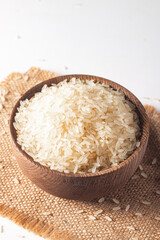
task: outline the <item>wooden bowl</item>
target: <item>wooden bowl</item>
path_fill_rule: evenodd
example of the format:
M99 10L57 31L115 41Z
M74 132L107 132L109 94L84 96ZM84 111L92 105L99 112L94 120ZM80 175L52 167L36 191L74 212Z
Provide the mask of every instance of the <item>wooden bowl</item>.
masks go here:
M10 122L10 131L12 140L13 148L15 155L20 167L23 172L32 182L45 191L53 195L60 197L69 199L86 200L90 200L95 198L99 198L114 191L118 188L123 186L131 177L135 172L143 157L145 152L148 140L149 134L149 121L143 106L137 98L129 91L127 89L116 83L106 79L94 76L86 75L64 75L66 76L61 76L50 79L39 84L27 91L18 101L14 107L11 115ZM20 101L27 98L29 99L34 96L35 93L40 91L43 85L46 84L49 86L53 83L58 83L66 79L70 80L73 77L90 80L92 79L99 82L104 83L109 85L115 89L120 90L125 94L126 98L130 100L136 106L136 110L138 114L140 121L141 129L141 133L140 146L135 150L131 156L117 166L95 173L78 174L68 173L68 174L51 169L44 166L35 161L21 149L20 145L16 142L16 132L13 126L14 119L17 109L20 105Z

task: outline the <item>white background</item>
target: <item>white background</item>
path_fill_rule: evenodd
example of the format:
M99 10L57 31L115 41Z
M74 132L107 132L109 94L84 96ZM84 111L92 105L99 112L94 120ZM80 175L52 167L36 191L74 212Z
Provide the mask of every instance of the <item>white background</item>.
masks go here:
M149 103L160 109L160 103L152 98L160 98L160 0L38 0L0 0L0 80L3 80L10 72L14 71L25 72L32 66L40 67L44 69L52 70L61 74L79 73L96 75L108 78L121 84L130 90L144 103ZM39 239L5 219L0 218L0 226L4 224L4 233L0 233L0 240L17 240L23 235L28 240ZM144 100L143 97L149 97L149 100Z

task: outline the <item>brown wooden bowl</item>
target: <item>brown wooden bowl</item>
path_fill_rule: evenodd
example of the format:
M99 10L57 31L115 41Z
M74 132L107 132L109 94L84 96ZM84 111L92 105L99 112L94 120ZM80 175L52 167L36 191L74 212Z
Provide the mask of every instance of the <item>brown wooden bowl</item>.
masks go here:
M140 101L129 91L127 89L116 83L106 79L94 76L86 75L64 75L66 76L61 76L50 79L39 84L27 91L18 101L14 107L11 115L10 122L10 130L14 152L20 167L23 172L32 182L45 191L53 195L60 197L69 199L86 200L90 200L95 198L99 198L124 185L131 177L135 172L143 157L145 152L148 140L149 134L149 121L144 108ZM141 129L141 133L140 146L135 150L131 156L117 166L96 173L76 174L71 173L69 174L57 171L44 166L35 161L21 149L21 146L17 143L16 138L16 133L15 129L13 125L14 119L17 109L20 105L20 101L27 98L29 99L34 96L35 93L40 91L43 85L46 84L49 86L53 83L58 83L66 79L70 80L73 76L74 77L86 80L86 79L91 80L92 79L99 82L107 84L117 90L121 90L125 94L126 98L130 100L136 106L136 110L138 114L140 121Z

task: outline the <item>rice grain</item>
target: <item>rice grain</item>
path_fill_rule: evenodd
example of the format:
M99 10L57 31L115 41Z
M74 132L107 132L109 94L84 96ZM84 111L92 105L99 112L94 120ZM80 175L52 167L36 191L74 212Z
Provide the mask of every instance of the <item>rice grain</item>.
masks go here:
M96 220L96 217L92 215L90 215L87 217L91 220Z
M16 178L13 179L14 183L19 184L20 184L20 181Z
M142 172L143 170L143 168L141 164L140 163L139 168Z
M2 163L1 165L0 163L0 169L4 168L3 167Z
M137 216L143 217L142 216L142 214L138 212L134 214Z
M119 206L117 207L115 207L111 210L116 211L117 211L121 209Z
M157 161L157 158L154 158L152 162L152 165L155 165Z
M141 176L145 178L149 177L148 176L145 172L141 172Z
M105 197L103 197L99 199L98 202L101 203L105 201Z
M99 210L98 210L94 212L92 213L97 216L98 215L102 213L104 211L101 209Z
M1 225L1 233L5 232L4 231L4 227L5 226Z
M109 221L113 221L112 220L109 216L105 216L104 218Z
M140 201L143 203L141 204L147 205L151 205L151 202L147 201L143 200L145 201Z
M119 200L118 200L115 198L112 199L114 203L119 204L120 203Z
M125 209L125 211L128 211L130 207L130 205L128 204Z
M141 177L137 174L135 174L134 176L133 174L132 180L134 180L139 178Z
M156 190L156 194L160 195L160 190Z
M77 213L79 214L84 212L84 210L78 210Z
M127 229L131 230L135 230L136 229L132 226L127 226Z
M37 93L29 100L27 99L21 102L15 117L14 127L17 133L17 142L27 154L31 156L36 161L43 165L55 170L62 172L84 173L94 173L117 165L131 155L136 148L140 134L139 119L134 106L131 102L127 100L122 92L113 90L112 88L106 85L87 80L85 81L73 78L68 82L65 80L55 85L48 87L44 85L41 91ZM21 75L16 78L21 78Z
M26 75L23 77L24 81L28 81L29 80L29 76L27 75Z

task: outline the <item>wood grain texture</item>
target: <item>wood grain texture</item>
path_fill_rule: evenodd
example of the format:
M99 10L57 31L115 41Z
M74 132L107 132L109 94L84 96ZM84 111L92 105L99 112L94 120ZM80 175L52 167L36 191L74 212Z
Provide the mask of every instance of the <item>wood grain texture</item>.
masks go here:
M11 115L10 122L10 131L14 153L21 169L26 176L35 184L42 189L51 194L60 197L69 199L86 200L90 200L95 198L99 198L111 192L124 185L130 178L134 174L144 155L146 148L148 140L149 134L149 121L144 108L140 102L132 93L122 86L110 80L94 76L86 75L64 75L66 76L61 76L50 79L39 84L32 88L23 95L18 101L14 107ZM125 94L126 98L130 100L136 106L136 110L140 120L141 130L141 134L140 145L134 152L131 156L117 166L112 168L95 173L77 174L72 173L68 174L52 170L34 161L30 156L25 153L17 143L16 138L16 132L13 126L14 118L21 101L27 98L29 99L34 96L35 93L40 91L44 84L47 84L49 87L52 83L56 84L66 79L69 81L73 77L74 77L86 80L93 80L110 85L112 87L116 90L121 90Z

